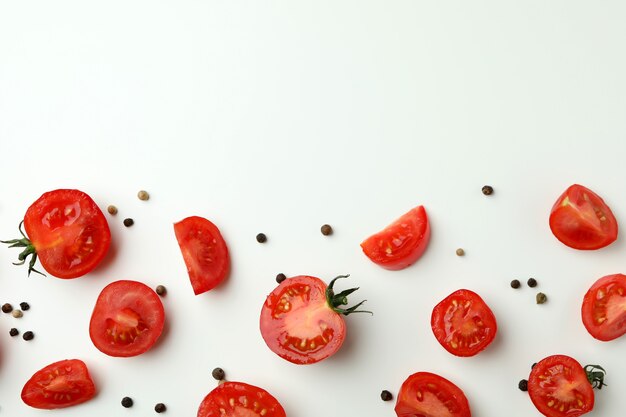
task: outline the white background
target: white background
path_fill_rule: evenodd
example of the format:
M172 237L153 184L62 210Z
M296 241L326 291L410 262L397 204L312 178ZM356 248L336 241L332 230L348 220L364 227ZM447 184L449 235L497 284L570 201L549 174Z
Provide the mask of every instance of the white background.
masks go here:
M104 264L86 277L70 281L26 275L26 269L12 266L17 250L0 249L0 303L28 301L32 307L21 320L0 315L0 416L152 416L154 403L165 402L170 416L194 416L201 399L216 385L209 374L216 365L225 368L228 378L262 386L279 399L290 417L339 416L393 416L394 402L381 402L379 392L386 388L395 394L408 374L423 370L442 374L464 389L475 417L538 416L527 395L516 388L519 379L527 377L532 363L557 352L606 367L608 388L596 393L596 416L621 417L626 381L626 337L607 343L594 341L581 324L579 309L584 292L599 276L626 271L626 250L622 234L612 246L596 252L579 252L563 246L549 233L548 216L553 203L570 183L583 183L603 197L623 226L626 221L625 159L626 111L626 3L619 1L265 1L0 1L0 237L13 238L27 207L46 190L74 187L88 192L102 208L115 203L121 213L108 218L114 245ZM259 310L278 273L315 275L327 280L338 274L352 274L338 286L362 286L351 300L369 299L366 305L376 314L348 316L348 339L338 355L312 366L294 366L268 351L258 329ZM166 285L167 329L155 349L135 358L110 358L96 350L88 336L89 317L99 290L118 278ZM497 340L474 358L455 358L438 345L428 325L433 305L459 287L477 291L493 309L499 324ZM220 227L231 250L233 266L228 282L217 290L194 297L171 225L189 215L206 216ZM427 206L433 234L428 250L417 264L400 272L385 271L370 262L360 251L360 241L419 203ZM99 393L90 403L52 413L30 409L19 400L22 386L32 373L52 361L79 357L89 365ZM36 332L32 342L7 336L10 327ZM537 289L508 287L512 278L539 280ZM538 290L547 293L549 302L539 307L533 300ZM324 238L318 228L330 222L336 234ZM479 191L484 184L494 185L495 194L487 198ZM124 410L118 402L128 394L136 406ZM151 192L148 203L135 198L140 188ZM254 240L259 231L270 238L263 246ZM130 216L137 222L128 230L120 222ZM465 258L454 256L456 247L466 248Z

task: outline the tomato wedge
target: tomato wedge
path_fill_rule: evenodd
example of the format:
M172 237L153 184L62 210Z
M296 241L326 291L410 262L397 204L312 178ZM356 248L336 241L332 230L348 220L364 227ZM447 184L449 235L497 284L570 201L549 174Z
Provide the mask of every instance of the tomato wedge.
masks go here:
M548 417L576 417L587 413L593 409L594 403L594 394L592 386L588 380L586 371L575 359L564 355L553 355L542 360L533 367L528 380L528 390L531 400L539 412Z
M110 245L111 235L106 219L96 203L83 191L68 189L59 189L45 193L27 209L23 222L27 235L20 230L22 238L1 242L10 244L10 247L18 247L25 248L18 258L17 264L24 264L27 257L31 256L28 273L39 272L34 267L37 257L46 271L53 276L66 279L80 277L93 270L102 260L106 254Z
M552 208L549 221L550 227L555 237L564 244L575 249L584 250L593 250L605 247L617 239L618 231L618 224L611 210L599 196L584 186L573 184L561 195Z
M613 274L601 278L595 282L587 292L584 297L581 311L583 324L589 333L595 338L602 341L609 341L618 338L626 333L626 275L620 274Z
M283 281L267 298L262 308L260 318L260 330L265 343L274 353L290 362L297 364L310 364L318 362L336 353L343 344L346 334L346 325L342 316L357 312L364 312L357 309L363 302L346 309L338 307L347 304L347 296L357 288L349 289L335 295L333 287L336 280L347 276L335 277L328 286L320 279L312 276L297 276Z
M451 294L434 307L431 318L431 328L437 340L448 352L460 357L474 356L486 348L493 340L497 332L497 325L495 317L492 311L478 294L466 289L460 289Z
M91 317L89 331L92 342L100 351L108 355L118 357L126 357L135 356L145 352L151 348L162 333L165 318L164 309L159 296L149 287L137 281L122 280L111 283L103 289L98 298Z
M409 211L383 230L367 238L361 243L361 247L366 256L375 263L389 270L398 270L406 268L418 260L426 249L430 236L430 229L427 215L423 206L419 206Z
M210 392L203 400L199 407L197 417L286 417L285 412L279 401L266 391L258 387L244 383L227 381L221 384Z
M175 234L185 262L193 290L196 295L209 291L225 280L230 268L230 260L227 246L218 228L210 221L202 217L192 216L184 219L174 225Z
M40 409L53 409L69 407L88 401L95 396L96 390L85 363L77 359L69 359L53 363L36 372L26 383L22 389L21 396L24 403L32 407Z
M420 372L410 375L401 386L395 408L395 411L398 417L471 417L471 414L468 401L462 390L450 381L436 374L425 372Z

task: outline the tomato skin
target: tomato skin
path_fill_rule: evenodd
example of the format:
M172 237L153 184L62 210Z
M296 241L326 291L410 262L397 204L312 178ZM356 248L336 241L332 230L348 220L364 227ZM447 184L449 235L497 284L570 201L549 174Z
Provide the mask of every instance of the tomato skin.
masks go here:
M361 247L366 256L375 263L388 270L401 270L411 265L421 257L427 247L430 237L430 228L428 219L424 206L418 206L403 215L383 230L367 238L361 243Z
M109 249L111 237L107 221L102 212L93 200L85 192L69 189L59 189L45 193L30 206L26 212L24 219L25 230L36 251L43 268L50 274L56 277L65 279L81 277L94 269L102 260Z
M262 308L260 318L260 328L263 339L269 348L280 357L294 364L310 364L318 362L333 355L341 348L346 336L346 325L342 316L334 311L328 304L325 294L327 286L321 279L310 276L297 276L285 280L269 294Z
M95 386L83 361L76 359L67 359L50 364L38 371L27 381L22 390L21 397L24 403L34 408L43 409L54 409L70 407L87 401L94 397L96 393Z
M194 293L198 295L214 288L227 278L230 267L230 260L227 246L218 228L211 222L204 218L196 216L190 216L174 224L175 234L185 262Z
M581 312L583 324L589 333L595 338L602 341L610 341L626 334L626 275L622 274L613 274L601 278L596 281L587 292L584 297Z
M395 407L395 411L398 417L438 417L442 416L455 417L471 417L471 414L468 401L462 390L452 382L436 374L425 372L418 372L410 376L405 380L400 389Z
M563 355L554 355L543 359L534 366L528 379L528 390L531 400L539 412L548 417L576 417L587 413L593 409L594 403L594 394L592 386L589 382L585 371L581 365L573 358Z
M572 248L582 250L596 250L609 245L617 239L618 231L618 224L611 210L599 196L584 186L573 184L561 195L552 208L549 221L552 232L559 241Z
M199 407L197 417L238 417L242 416L251 417L286 417L285 411L279 402L270 394L261 388L246 383L226 381L222 383L214 389L204 398ZM231 405L230 399L234 400ZM220 412L224 409L224 413Z
M496 319L492 311L480 296L472 291L465 289L461 289L452 293L434 307L431 317L431 328L437 340L446 350L454 355L462 357L474 356L486 348L495 338L497 331L497 324Z
M140 282L127 280L120 280L107 285L101 292L96 302L91 318L89 328L90 338L98 350L110 356L119 357L125 357L136 356L145 352L151 348L162 333L165 317L164 309L159 297L151 288Z

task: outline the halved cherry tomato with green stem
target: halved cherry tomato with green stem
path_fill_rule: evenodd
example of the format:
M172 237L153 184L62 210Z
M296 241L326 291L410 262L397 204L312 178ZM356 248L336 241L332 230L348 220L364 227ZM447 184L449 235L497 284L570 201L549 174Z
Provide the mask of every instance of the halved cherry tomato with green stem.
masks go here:
M471 417L471 414L468 401L465 395L461 389L453 383L439 375L427 372L420 372L410 375L402 385L399 392L395 410L398 417L414 417L418 416L431 417Z
M203 400L199 407L197 417L286 417L285 411L279 402L273 396L263 389L255 386L244 383L227 381L222 383L208 394Z
M595 338L602 341L610 341L626 334L626 275L622 274L613 274L601 278L595 282L587 292L584 297L581 311L583 324L589 333Z

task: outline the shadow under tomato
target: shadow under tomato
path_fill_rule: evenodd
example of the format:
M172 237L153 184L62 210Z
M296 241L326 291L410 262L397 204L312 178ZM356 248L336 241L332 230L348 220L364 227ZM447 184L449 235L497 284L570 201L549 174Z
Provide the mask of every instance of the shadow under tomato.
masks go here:
M325 360L332 361L336 360L339 361L345 360L344 357L348 357L354 355L354 351L358 348L358 341L359 335L356 333L359 333L356 326L352 326L352 330L350 327L350 320L355 318L344 318L346 321L346 336L343 343L341 347L335 354Z

